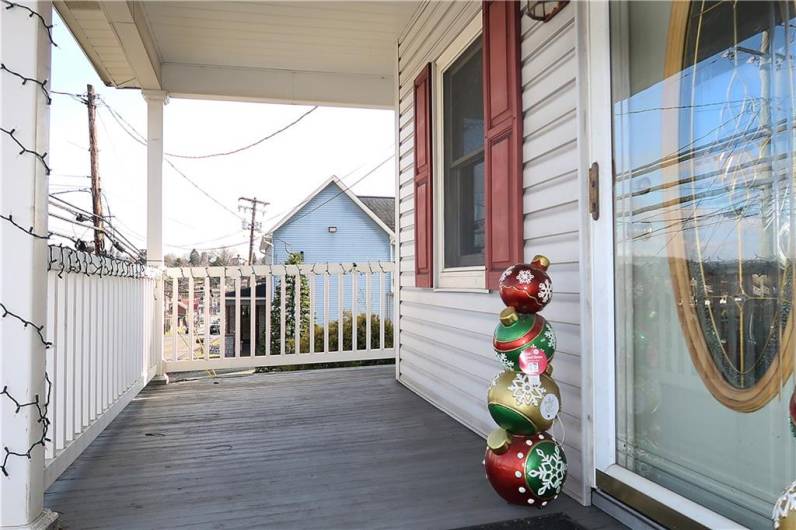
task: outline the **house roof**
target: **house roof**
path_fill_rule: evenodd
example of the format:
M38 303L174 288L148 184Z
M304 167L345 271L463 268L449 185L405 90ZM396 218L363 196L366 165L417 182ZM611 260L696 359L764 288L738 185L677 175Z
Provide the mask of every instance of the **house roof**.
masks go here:
M395 197L377 196L370 196L358 195L358 197L365 206L366 206L377 216L394 232L395 228Z
M389 234L390 237L394 237L394 210L392 210L392 223L387 223L382 215L386 216L387 207L383 204L375 205L376 201L372 201L373 205L382 213L378 214L363 201L367 199L389 199L394 209L394 198L390 197L360 197L355 195L337 176L333 175L323 183L269 229L266 235L271 235L278 229L285 224L292 218L317 195L331 184L334 184L341 189L341 194L343 193L378 225ZM315 209L322 208L325 202Z

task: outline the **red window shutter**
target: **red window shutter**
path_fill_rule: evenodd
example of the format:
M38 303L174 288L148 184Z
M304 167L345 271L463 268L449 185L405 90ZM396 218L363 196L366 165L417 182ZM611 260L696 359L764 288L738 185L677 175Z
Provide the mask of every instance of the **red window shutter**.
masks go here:
M415 287L431 288L433 284L433 205L432 182L432 134L431 64L429 63L416 78L414 84L414 202L415 254Z
M496 289L500 274L510 265L523 261L522 162L522 120L520 54L520 14L518 2L484 1L483 6L483 71L485 135L485 250L486 284L489 289Z

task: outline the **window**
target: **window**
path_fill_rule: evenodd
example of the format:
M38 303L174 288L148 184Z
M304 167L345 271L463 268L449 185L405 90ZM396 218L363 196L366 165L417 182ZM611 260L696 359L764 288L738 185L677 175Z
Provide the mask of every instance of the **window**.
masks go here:
M481 20L479 15L438 60L436 78L438 159L442 162L437 167L437 197L440 208L436 217L438 238L437 263L441 288L484 288L485 197L484 174L484 114Z
M459 57L443 75L443 105L444 163L443 167L444 221L444 268L484 265L484 159L482 65L481 43L478 39Z

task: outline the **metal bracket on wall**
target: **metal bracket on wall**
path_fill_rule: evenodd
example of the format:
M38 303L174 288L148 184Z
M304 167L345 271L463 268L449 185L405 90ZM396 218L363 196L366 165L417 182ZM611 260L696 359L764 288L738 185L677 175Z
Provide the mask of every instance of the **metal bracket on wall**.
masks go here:
M600 215L599 206L599 166L597 162L593 162L588 171L589 185L589 211L594 221L598 220Z

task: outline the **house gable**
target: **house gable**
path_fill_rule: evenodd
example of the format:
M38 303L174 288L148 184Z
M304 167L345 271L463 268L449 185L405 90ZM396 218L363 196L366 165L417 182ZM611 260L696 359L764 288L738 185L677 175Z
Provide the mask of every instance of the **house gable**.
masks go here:
M349 262L391 259L391 246L392 233L379 219L340 184L338 179L333 178L313 194L271 230L274 252L274 263L282 263L290 252L304 252L304 259L306 263Z

